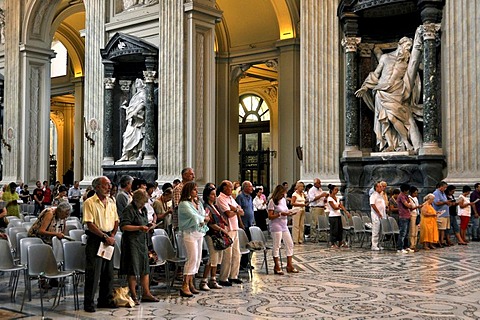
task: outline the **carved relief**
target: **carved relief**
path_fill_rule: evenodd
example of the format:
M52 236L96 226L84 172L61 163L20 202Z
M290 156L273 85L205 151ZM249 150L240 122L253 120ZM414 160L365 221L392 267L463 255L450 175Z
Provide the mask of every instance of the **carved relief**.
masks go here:
M38 120L39 114L40 88L42 74L41 73L41 69L38 67L32 67L30 74L30 106L29 110L30 118L29 125L30 123L29 141L30 157L31 163L38 163L38 142L40 134L39 119ZM37 172L37 166L33 165L30 168L30 177L36 177L38 173Z
M205 56L204 37L202 34L197 34L197 48L198 56L197 61L201 62L197 64L196 77L195 77L197 85L196 110L196 145L201 147L197 148L195 157L196 159L196 175L201 181L204 176L204 150L203 145L205 144L204 137L204 67Z
M104 85L106 90L111 89L109 90L114 89L115 84L115 80L117 79L113 78L104 78Z
M276 81L272 81L271 84L273 85L264 88L263 91L263 92L267 94L271 102L276 103L278 98L278 82Z
M0 8L0 43L3 44L5 43L5 16L3 8Z
M125 11L129 10L133 10L140 7L152 6L153 5L158 4L159 1L157 0L123 0L123 10Z
M278 71L278 60L274 59L270 60L269 60L265 62L266 66L275 70Z
M156 71L143 71L143 73L145 80L146 83L151 83L155 82L156 76Z
M55 123L58 127L64 127L65 123L65 116L63 112L59 110L52 110L50 114Z
M51 0L46 0L42 2L41 3L37 12L36 12L32 31L32 35L36 38L40 38L42 35L42 31L41 27L45 13L48 7L52 5L51 2L54 2Z

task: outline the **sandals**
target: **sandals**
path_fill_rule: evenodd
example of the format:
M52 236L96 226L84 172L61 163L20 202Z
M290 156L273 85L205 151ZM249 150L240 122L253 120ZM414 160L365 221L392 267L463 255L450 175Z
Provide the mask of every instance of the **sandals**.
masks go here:
M143 302L159 302L159 299L155 297L152 295L146 295L148 296L143 296L141 300Z
M287 266L287 273L299 273L299 271L294 267L288 268Z

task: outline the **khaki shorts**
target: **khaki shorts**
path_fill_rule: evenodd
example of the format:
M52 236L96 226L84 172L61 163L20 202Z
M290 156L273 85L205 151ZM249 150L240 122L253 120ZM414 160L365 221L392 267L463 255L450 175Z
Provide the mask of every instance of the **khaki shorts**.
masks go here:
M437 222L438 228L439 230L443 230L450 229L450 218L448 217L439 217L438 219L437 217Z

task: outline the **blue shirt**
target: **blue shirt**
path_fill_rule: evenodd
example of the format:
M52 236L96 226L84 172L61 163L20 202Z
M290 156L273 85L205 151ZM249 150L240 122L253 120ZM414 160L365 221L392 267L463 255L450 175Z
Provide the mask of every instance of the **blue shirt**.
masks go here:
M435 197L434 199L433 206L436 211L445 211L438 217L449 217L449 209L448 205L445 204L443 205L438 206L434 203L441 202L446 202L447 200L447 198L444 192L443 192L438 189L436 189L433 193Z
M251 195L243 193L243 192L236 196L236 201L242 208L244 212L244 216L241 216L242 222L243 222L245 227L247 228L254 225L254 211L253 200L251 196Z

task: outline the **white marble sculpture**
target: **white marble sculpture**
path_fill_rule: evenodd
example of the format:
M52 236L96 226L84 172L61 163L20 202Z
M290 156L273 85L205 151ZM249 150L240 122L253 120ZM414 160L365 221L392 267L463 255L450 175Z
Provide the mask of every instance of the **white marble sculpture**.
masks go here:
M136 7L146 6L150 6L158 3L158 0L123 0L123 8L125 11L128 10L132 9Z
M356 97L362 97L368 106L374 113L374 129L379 150L387 152L398 151L416 151L422 146L422 138L415 120L421 121L423 117L423 111L422 106L418 104L421 88L420 78L418 74L418 70L422 54L422 30L420 26L416 32L414 41L404 36L398 43L397 49L393 52L382 54L381 50L373 50L380 55L378 65L374 71L369 74L359 90L355 91Z
M146 91L144 81L141 79L136 79L135 84L136 92L132 97L127 106L127 100L120 107L126 110L126 117L127 125L124 133L123 134L123 141L122 156L118 161L140 160L143 158L144 150L144 138L145 116Z

